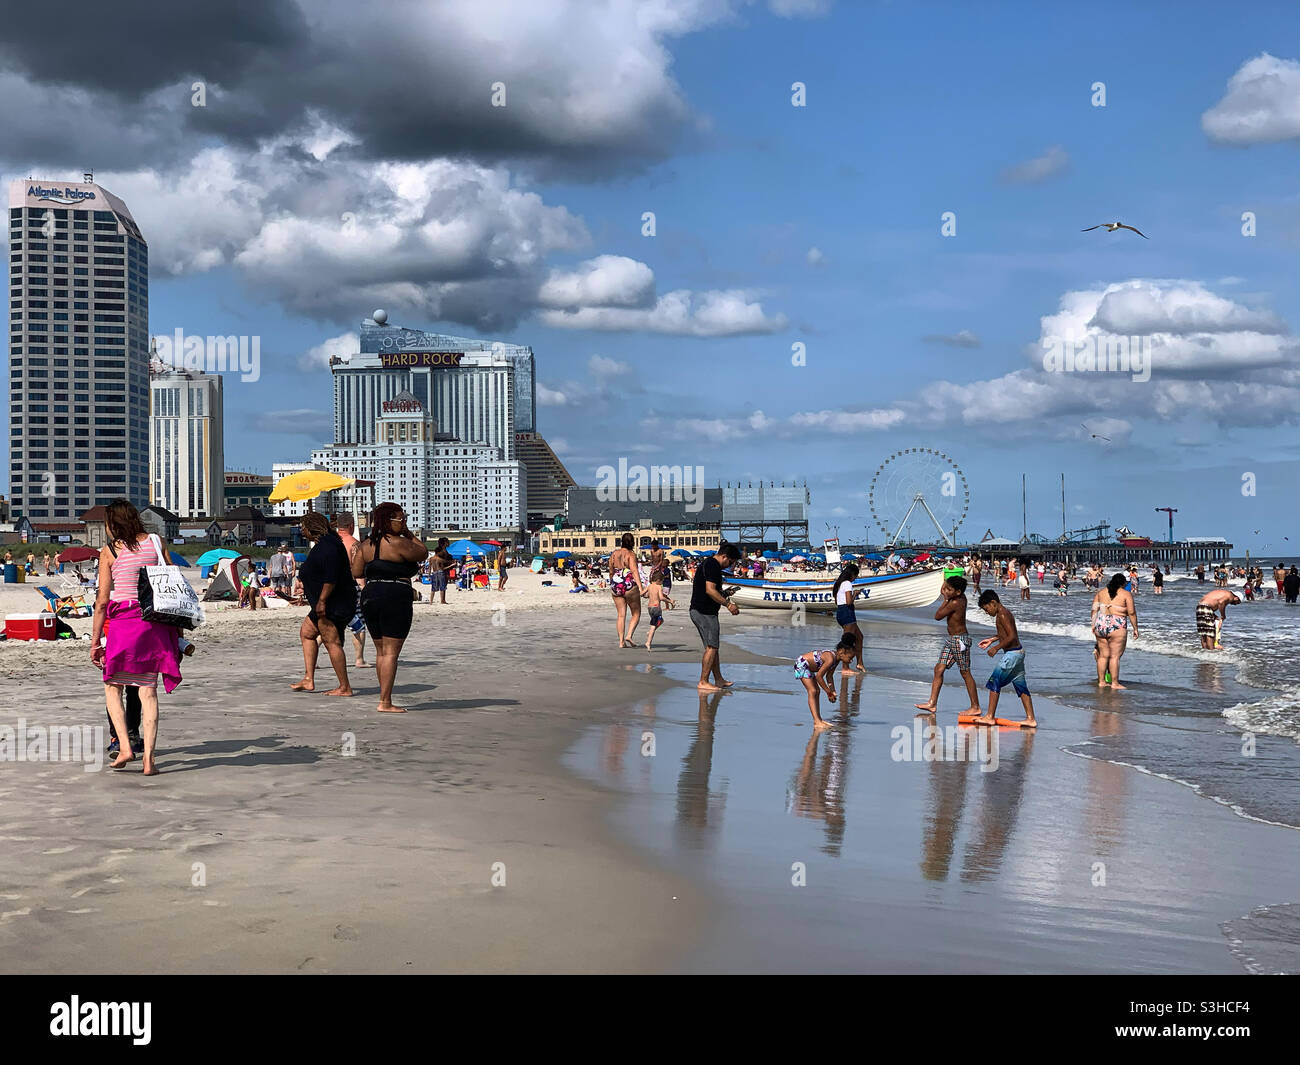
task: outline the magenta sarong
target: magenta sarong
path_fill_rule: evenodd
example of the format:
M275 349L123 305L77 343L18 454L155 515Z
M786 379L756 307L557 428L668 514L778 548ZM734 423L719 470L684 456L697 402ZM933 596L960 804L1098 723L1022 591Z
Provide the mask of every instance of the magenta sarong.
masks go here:
M179 667L179 631L176 627L147 621L141 617L140 604L137 600L111 601L107 604L106 656L103 671L104 683L111 683L111 678L118 673L162 674L165 692L171 693L182 680Z

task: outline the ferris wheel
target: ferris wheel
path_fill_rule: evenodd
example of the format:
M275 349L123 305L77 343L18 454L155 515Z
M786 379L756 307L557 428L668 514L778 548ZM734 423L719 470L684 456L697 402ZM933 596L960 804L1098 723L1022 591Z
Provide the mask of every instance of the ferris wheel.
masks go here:
M954 460L940 451L929 448L909 448L892 453L877 469L871 480L868 497L873 519L884 534L886 546L893 547L912 520L918 520L927 538L931 524L944 546L955 547L955 533L968 512L969 490L965 476Z

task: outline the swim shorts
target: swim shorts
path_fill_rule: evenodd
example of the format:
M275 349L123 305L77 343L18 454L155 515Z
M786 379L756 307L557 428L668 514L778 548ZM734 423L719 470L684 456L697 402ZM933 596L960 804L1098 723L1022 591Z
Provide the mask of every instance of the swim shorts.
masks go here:
M448 585L448 575L446 570L440 570L432 574L430 587L432 591L445 592Z
M953 665L957 665L960 673L968 673L970 669L970 649L971 641L968 635L946 636L939 657L939 663L945 671Z
M987 690L999 692L1009 684L1013 685L1016 693L1021 696L1029 694L1024 665L1025 655L1023 649L1004 651L986 685Z
M691 619L698 631L705 648L718 648L720 641L720 625L718 615L707 615L693 609L689 612Z
M1197 605L1195 613L1196 629L1198 636L1215 636L1215 629L1216 611L1212 607L1204 605Z
M650 625L655 628L663 624L662 607L653 607L649 609Z

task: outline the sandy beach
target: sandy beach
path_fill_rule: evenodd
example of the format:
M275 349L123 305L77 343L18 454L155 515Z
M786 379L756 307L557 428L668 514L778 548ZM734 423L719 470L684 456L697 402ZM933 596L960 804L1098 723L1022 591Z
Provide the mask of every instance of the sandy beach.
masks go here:
M373 671L354 670L355 699L293 694L287 687L302 671L296 632L301 610L211 611L177 693L162 698L159 778L146 780L137 773L87 772L70 763L0 763L0 833L9 857L0 886L0 965L6 972L368 972L637 971L665 969L711 911L701 892L616 840L603 821L609 795L561 770L558 756L605 707L670 684L641 665L647 656L613 647L612 609L606 597L573 595L515 575L505 593L449 593L449 607L419 605L396 691L413 709L406 715L376 715ZM0 644L4 723L99 725L103 691L84 642ZM355 736L355 755L342 754L347 735ZM5 606L24 590L8 587ZM201 862L206 886L193 885Z

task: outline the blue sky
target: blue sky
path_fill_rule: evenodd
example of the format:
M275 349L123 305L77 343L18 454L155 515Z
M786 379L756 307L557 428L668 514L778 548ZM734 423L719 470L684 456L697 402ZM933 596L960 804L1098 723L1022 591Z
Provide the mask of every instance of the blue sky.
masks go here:
M1158 536L1166 525L1154 506L1177 506L1176 534L1222 534L1257 555L1279 554L1295 527L1298 305L1300 90L1300 12L1292 5L1137 4L906 4L666 0L638 5L536 4L524 20L490 4L459 4L406 32L429 45L389 59L409 88L353 87L312 75L319 45L372 48L331 4L305 29L291 3L268 4L265 56L300 74L272 87L262 65L221 47L141 81L133 71L87 72L71 85L17 48L0 82L45 102L47 135L13 118L4 176L72 177L91 162L101 183L127 199L152 246L151 329L262 336L263 379L227 382L227 467L264 470L328 442L330 387L322 362L377 305L396 323L532 345L538 356L540 428L584 484L607 462L703 465L706 481L808 478L816 539L832 524L855 540L872 520L866 489L877 466L895 449L926 446L952 455L970 483L970 512L959 535L1020 534L1020 474L1030 479L1029 531L1060 531L1059 474L1067 477L1070 528L1104 519ZM1077 335L1146 337L1154 352L1149 382L1117 374L1045 374L1043 339ZM75 133L75 93L111 97L127 131L91 158L64 156L52 132ZM207 76L214 90L204 112L181 104L191 82ZM501 110L482 107L488 84L502 78L512 96ZM1135 225L1150 237L1080 229L1113 219ZM438 91L410 92L451 66L456 77ZM155 32L179 40L200 31L180 20ZM337 235L344 210L356 217L354 239ZM807 107L790 106L794 81L807 84ZM956 212L956 236L939 234L944 211ZM656 213L656 236L641 235L642 212ZM1244 211L1255 212L1257 236L1241 235ZM793 343L806 344L807 365L790 365ZM1105 82L1106 107L1090 103L1097 82ZM1244 474L1255 474L1257 495L1242 495Z

